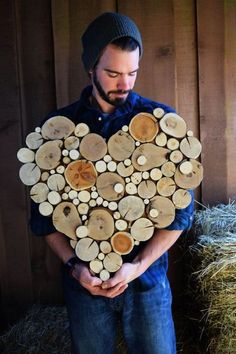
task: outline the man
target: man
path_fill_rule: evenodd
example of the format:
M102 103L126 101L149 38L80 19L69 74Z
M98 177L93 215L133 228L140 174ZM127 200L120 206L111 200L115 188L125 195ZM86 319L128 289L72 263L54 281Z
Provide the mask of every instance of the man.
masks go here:
M69 316L73 347L73 354L115 354L115 346L117 319L121 320L125 339L131 354L176 354L174 329L171 311L171 293L166 274L167 270L167 250L176 242L183 230L187 229L191 226L193 210L193 199L189 207L183 210L177 210L175 220L168 228L161 230L156 230L154 235L150 240L135 248L129 255L125 256L123 265L108 281L104 282L89 272L88 265L80 261L75 255L66 236L56 231L52 224L51 219L39 215L37 208L33 203L31 224L34 232L39 235L44 235L48 244L65 265L64 280L64 293ZM90 76L92 85L83 90L80 100L49 115L65 115L76 123L84 122L89 126L91 131L99 134L107 139L124 125L129 124L130 120L139 112L152 112L154 108L161 107L167 112L173 112L173 109L165 105L146 99L132 92L136 79L139 66L139 61L143 51L141 37L138 29L132 20L123 15L115 13L105 13L94 20L88 27L82 37L83 51L82 59L86 70Z

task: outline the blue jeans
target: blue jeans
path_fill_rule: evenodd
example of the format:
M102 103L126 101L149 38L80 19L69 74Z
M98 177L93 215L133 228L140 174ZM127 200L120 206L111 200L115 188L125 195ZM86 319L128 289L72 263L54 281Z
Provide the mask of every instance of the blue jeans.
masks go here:
M165 273L163 274L156 285L151 289L144 291L141 290L138 279L130 283L124 293L112 299L99 296L93 296L77 282L64 272L64 292L69 318L73 350L73 354L115 354L117 323L120 319L125 340L129 350L129 354L176 354L175 334L171 310L171 304L172 298L168 280Z

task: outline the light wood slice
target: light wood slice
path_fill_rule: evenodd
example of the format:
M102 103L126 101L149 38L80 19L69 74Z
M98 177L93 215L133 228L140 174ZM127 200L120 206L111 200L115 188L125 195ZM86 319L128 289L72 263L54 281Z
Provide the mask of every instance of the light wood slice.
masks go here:
M62 141L60 140L53 140L55 141L50 141L43 144L37 151L35 156L35 160L37 164L41 169L46 170L51 170L56 168L60 163L61 155L61 151Z
M106 172L97 177L97 185L96 183L98 193L102 198L107 200L110 201L114 201L118 200L122 198L124 194L125 183L122 177L121 177L115 173L110 172ZM122 192L118 192L115 191L115 187L117 184L120 184L124 187Z
M80 123L76 125L74 133L77 137L83 137L88 134L90 130L89 129L88 125L84 123Z
M106 155L107 151L107 145L105 141L100 135L94 133L90 133L83 137L83 138L80 144L80 152L82 156L88 160L93 161L97 161L101 159Z
M155 168L151 170L150 173L150 177L153 181L157 181L162 177L162 173L160 169L159 168Z
M120 219L118 220L116 220L115 225L116 229L120 231L122 231L126 230L128 226L127 221Z
M96 259L92 260L89 264L89 268L96 274L100 273L103 268L103 263L102 261L98 259Z
M50 189L56 191L60 191L64 189L65 185L65 178L60 174L54 174L50 176L47 181L47 184Z
M78 191L89 188L95 185L97 176L97 173L95 168L92 162L85 160L80 160L72 162L66 167L65 173L65 177L67 182L71 187L72 188Z
M165 113L164 109L163 109L159 107L155 108L153 111L153 115L157 118L159 119L163 117Z
M179 169L182 174L188 174L192 172L193 168L193 167L190 161L184 161L179 165Z
M27 163L23 165L22 165L19 171L19 176L21 180L23 183L24 184L28 186L31 186L35 184L40 180L41 172L39 167L34 163Z
M124 219L129 221L133 221L139 218L143 215L144 211L144 203L142 199L136 196L128 196L126 197L125 197L120 201L118 205L118 209L121 215Z
M175 209L174 205L171 200L165 197L161 196L155 196L154 199L153 197L147 207L147 213L149 214L150 210L155 208L158 212L158 216L154 218L149 215L149 217L153 222L155 227L160 228L164 228L168 226L174 221L175 217Z
M146 198L150 199L151 198L156 194L156 185L153 181L149 180L145 180L141 182L138 187L138 194L141 198L145 199Z
M109 163L108 161L107 167L108 171L113 172L115 172L117 168L117 163L114 161L110 161Z
M89 216L87 227L88 227L88 236L96 240L106 240L110 238L114 231L114 222L113 218L107 210L99 208L101 209L92 210Z
M105 254L103 253L99 253L98 256L99 261L100 260L104 260L105 256Z
M30 196L32 200L36 203L41 203L45 201L46 201L48 193L49 193L49 189L45 183L39 182L32 187L30 191Z
M111 246L110 242L106 241L102 241L100 244L100 250L105 254L106 254L110 253L112 249Z
M110 277L110 273L105 269L104 269L100 272L99 276L102 281L105 281L109 279Z
M60 174L64 174L65 168L63 165L60 165L56 168L56 172Z
M72 239L76 240L77 239L76 232L77 227L81 225L82 223L80 217L76 208L71 202L61 202L60 204L55 207L52 218L53 224L57 230L58 231L64 233L64 234Z
M139 171L146 171L156 167L160 166L168 160L168 154L170 150L165 148L159 147L155 145L150 143L145 143L147 144L143 144L136 148L132 156L132 163L135 169ZM148 161L143 165L139 165L137 161L140 155L144 155L146 157L146 161Z
M39 211L41 215L46 216L50 216L53 212L53 206L47 201L40 203L39 206Z
M195 159L200 155L202 148L200 141L195 137L187 137L182 140L180 144L180 149L181 151L186 157Z
M174 204L177 209L181 209L185 208L191 203L192 199L192 197L190 193L186 190L182 189L179 189L173 194L172 199L172 200Z
M127 133L121 130L120 129L117 133L110 137L108 141L108 151L112 158L117 161L124 161L124 160L129 158L133 152L135 148L135 142L131 136Z
M178 115L174 113L168 113L164 115L164 116L160 121L160 126L163 132L164 132L167 134L176 138L181 138L185 136L187 131L187 127L185 122L183 118Z
M130 231L132 236L135 240L142 241L146 241L152 237L154 232L154 226L151 220L150 220L146 218L140 218L133 223Z
M176 169L176 167L174 163L170 161L166 162L166 163L162 165L161 170L162 174L167 177L171 177L174 176Z
M126 184L125 189L127 194L132 195L136 194L137 192L137 187L134 183L130 182Z
M171 161L176 164L177 164L183 160L183 155L181 151L177 150L173 151L172 151L170 155L170 161Z
M132 236L127 232L123 232L119 231L112 236L111 241L112 246L114 251L118 254L123 255L130 253L134 246L134 240Z
M80 239L77 244L75 250L77 257L83 261L85 261L89 262L95 259L96 259L97 256L99 252L99 248L97 242L92 239L88 237L82 239Z
M81 225L77 227L76 230L76 234L78 238L83 238L88 236L88 229L86 225Z
M34 161L35 153L31 150L27 148L20 148L22 149L18 150L17 155L18 160L23 163L29 163Z
M125 177L131 176L134 171L134 167L131 165L127 167L123 162L119 162L117 166L117 171L120 176Z
M168 139L167 143L167 147L171 150L175 150L178 149L179 145L179 141L175 138L172 138Z
M46 121L43 125L41 129L42 137L43 135L44 139L51 140L64 139L71 135L75 128L75 124L69 119L63 116L54 116Z
M162 132L160 133L156 136L155 142L156 144L157 145L161 147L165 146L167 143L167 137L165 133L164 132Z
M78 205L78 211L80 215L86 215L88 213L89 209L89 208L88 204L84 203L82 203Z
M105 161L101 160L99 161L97 161L95 165L96 170L100 173L102 173L106 171L107 169L107 163L106 165Z
M85 190L82 190L84 191L80 191L78 194L78 197L79 201L84 203L88 203L91 197L91 195L89 191Z
M142 181L142 173L140 172L134 172L131 177L132 184L133 183L137 185Z
M200 162L197 161L193 159L190 159L191 165L192 163L193 168L192 172L186 175L182 174L179 169L178 167L177 169L174 178L175 179L175 183L181 188L188 189L193 189L199 186L203 178L203 168Z
M34 150L39 148L43 143L43 138L41 134L36 132L31 132L33 133L28 134L26 138L26 145L27 145L29 149L33 149Z
M56 205L60 203L61 201L61 196L58 192L54 191L50 191L48 194L47 198L49 203L53 205Z
M143 113L145 112L137 114L135 117L133 117L129 125L129 129L130 133L134 139L139 141L143 143L147 142L151 142L155 137L157 134L159 130L159 126L157 121L153 115L149 113Z
M41 174L41 180L42 182L46 182L50 175L49 176L49 172L45 171Z
M74 136L70 136L65 139L64 144L65 149L70 150L77 149L79 146L79 142L80 142L78 137Z
M170 196L173 194L176 188L176 186L175 182L172 178L166 177L162 177L157 183L157 190L160 195L165 197Z
M118 254L114 252L110 252L112 253L107 254L105 258L104 259L103 263L106 270L110 272L115 272L119 270L122 265L123 261L122 262L122 257Z
M80 154L78 150L73 149L69 151L69 156L71 160L77 160L79 158Z

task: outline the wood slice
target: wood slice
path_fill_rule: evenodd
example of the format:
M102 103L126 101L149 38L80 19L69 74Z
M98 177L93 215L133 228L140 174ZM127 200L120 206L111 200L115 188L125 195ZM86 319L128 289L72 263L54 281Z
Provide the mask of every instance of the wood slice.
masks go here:
M80 160L72 162L66 167L65 173L65 177L68 184L75 190L79 191L94 186L96 182L97 174L96 170L92 162L85 160Z
M48 193L49 193L49 189L45 183L39 182L32 187L30 191L30 196L32 200L36 203L41 203L45 201L46 201Z
M183 118L178 115L174 113L167 113L160 121L160 126L163 132L164 132L167 134L176 138L182 138L186 135L187 129L186 124Z
M26 138L26 145L27 145L29 149L33 149L34 150L39 148L43 143L43 139L42 135L36 132L31 132L33 133L28 134Z
M41 176L41 180L42 182L46 182L50 175L48 174L50 173L46 171L42 173Z
M157 190L160 195L165 197L170 196L173 194L176 188L176 185L173 179L168 177L162 177L157 183Z
M117 163L114 161L110 161L109 163L108 161L107 167L108 171L113 172L115 172L117 168Z
M110 238L114 231L114 222L113 218L109 212L107 210L103 209L95 209L97 210L92 210L89 216L87 227L88 227L88 236L96 240L106 240Z
M135 240L142 241L146 241L152 237L154 232L154 226L151 220L150 220L146 218L140 218L133 223L130 231L132 236Z
M182 140L180 144L180 149L181 151L186 157L195 159L200 155L202 148L200 141L195 137L187 137Z
M134 171L134 167L131 165L127 167L123 162L119 162L121 163L118 163L117 167L117 171L120 176L125 177L131 176Z
M99 276L102 281L105 281L109 279L110 277L110 273L105 269L104 269L100 272Z
M91 197L91 195L89 191L85 190L82 190L84 191L80 191L78 194L78 197L79 201L84 203L88 203Z
M77 137L83 137L88 134L90 130L89 129L88 125L84 123L80 123L78 124L77 124L75 128L74 133Z
M123 232L119 231L112 236L111 241L112 246L114 251L118 254L123 255L130 253L134 246L134 240L132 236L127 232Z
M69 137L65 139L64 144L65 149L70 150L77 149L79 146L79 138L75 136L69 136Z
M54 191L50 191L48 194L47 198L49 203L53 205L56 205L60 203L61 201L61 196L58 192Z
M46 216L50 216L53 212L53 206L48 202L46 201L39 204L39 211L41 215Z
M86 225L81 225L77 227L76 230L76 234L78 238L83 238L88 236L88 229Z
M149 214L150 210L154 209L158 210L158 216L154 218L149 215L149 218L153 221L155 227L160 228L164 228L168 226L174 221L175 217L175 209L174 205L171 200L165 197L161 196L155 196L157 197L152 198L150 202L147 207L147 213Z
M143 144L136 148L132 156L132 163L135 169L139 171L146 171L156 167L160 166L168 160L168 154L170 150L165 148L159 147L153 144L149 143L145 144ZM139 165L137 161L140 155L145 155L147 162L143 165Z
M126 230L128 226L127 221L120 219L118 220L116 220L115 225L116 229L120 231L122 231Z
M83 137L83 138L80 144L80 152L82 156L88 160L93 161L97 161L101 159L106 155L107 151L107 145L105 141L100 135L94 133L90 133Z
M105 267L107 271L111 272L115 272L119 270L122 265L123 261L122 262L122 257L116 253L114 252L110 252L112 253L107 254L103 261L104 267Z
M131 177L132 184L133 183L137 185L142 181L142 173L140 172L134 172Z
M99 252L99 248L97 242L92 239L88 237L85 238L81 239L80 239L77 244L75 250L77 257L83 261L87 261L88 262L94 260L97 256Z
M144 211L144 203L141 198L140 198L136 196L129 196L125 197L120 201L118 205L118 209L121 215L124 219L129 221L133 221L139 218L143 215Z
M140 183L138 187L138 194L141 198L145 199L146 198L150 199L151 198L156 194L157 188L156 190L156 185L153 181L149 180L145 180Z
M53 140L55 141L51 141L47 142L40 146L40 147L37 151L35 156L35 160L37 164L41 169L46 170L51 170L56 168L60 163L61 155L61 151L62 141L60 140Z
M60 174L64 174L65 168L63 165L60 165L56 168L56 172Z
M23 165L22 165L19 171L19 176L21 180L25 185L30 186L34 185L35 184L40 180L41 172L39 167L34 163L27 163Z
M153 111L153 115L157 118L159 119L163 117L165 113L164 109L163 109L159 107L155 108Z
M140 113L133 117L129 125L129 129L130 133L134 139L139 141L143 143L147 142L151 142L155 137L157 134L159 130L159 126L157 121L153 115L149 113Z
M127 183L125 187L126 193L130 195L133 195L137 193L137 188L135 184L131 182L129 183Z
M79 215L75 206L70 202L61 202L60 204L55 207L52 218L53 224L57 230L58 231L64 233L64 234L72 239L76 240L77 239L76 232L77 227L81 225L82 223Z
M17 153L17 157L20 162L25 163L29 163L34 161L35 153L31 150L27 148L21 148Z
M151 170L150 173L150 178L154 181L158 181L162 176L162 171L160 169L156 168L155 168Z
M162 165L161 170L162 174L167 177L171 177L174 176L176 169L176 167L174 163L170 161L166 162L166 163Z
M56 191L60 191L64 189L65 185L65 180L63 176L59 174L54 174L50 176L47 181L47 184L50 189Z
M88 204L84 203L82 203L78 205L78 211L80 215L86 215L88 213L89 209L89 208Z
M105 254L107 254L111 252L112 248L110 242L106 241L102 241L100 244L100 250Z
M41 129L42 137L43 135L44 139L51 140L64 139L71 135L75 128L75 124L69 119L63 116L54 116L46 121L43 125Z
M103 268L103 263L102 261L98 259L96 259L92 260L89 264L89 268L96 274L100 273Z
M185 208L191 203L192 199L192 197L190 193L186 190L182 189L179 189L173 194L172 199L172 200L174 204L177 209L181 209Z
M107 164L102 160L98 161L97 161L95 165L96 170L100 173L102 173L106 171L107 169Z
M72 160L77 160L79 158L80 154L78 150L73 149L69 151L69 156L71 159Z
M188 174L192 172L193 168L193 167L190 161L184 161L179 165L179 169L182 174Z
M203 168L200 162L197 161L193 159L190 159L191 165L192 163L193 168L192 172L186 175L182 174L178 167L177 169L174 176L175 182L180 188L187 189L193 189L199 186L203 178Z
M108 141L108 151L112 158L117 161L123 161L131 156L135 148L135 142L131 136L127 133L121 130L120 129L117 133L110 137Z
M165 146L167 143L167 137L165 133L164 132L162 132L160 133L156 136L155 142L156 144L157 145L161 147Z
M176 164L182 161L183 159L183 155L181 151L177 150L173 151L172 151L170 155L170 161L171 161Z
M122 177L121 177L115 173L110 172L106 172L102 174L97 178L97 185L96 183L97 190L99 194L102 198L107 200L110 201L114 201L118 200L122 198L124 194L125 183ZM115 187L117 184L120 184L124 187L122 192L118 192L115 191Z
M175 150L178 149L179 145L179 141L175 138L172 138L168 139L167 143L167 147L171 150Z

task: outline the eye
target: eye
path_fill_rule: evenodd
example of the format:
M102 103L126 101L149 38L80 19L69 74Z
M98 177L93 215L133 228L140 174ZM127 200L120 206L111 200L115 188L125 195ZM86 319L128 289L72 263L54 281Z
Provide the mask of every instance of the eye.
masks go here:
M108 76L112 78L115 78L119 75L116 73L112 73L110 72L109 71Z
M128 74L130 75L128 76L132 76L133 77L137 75L137 72L132 72Z

